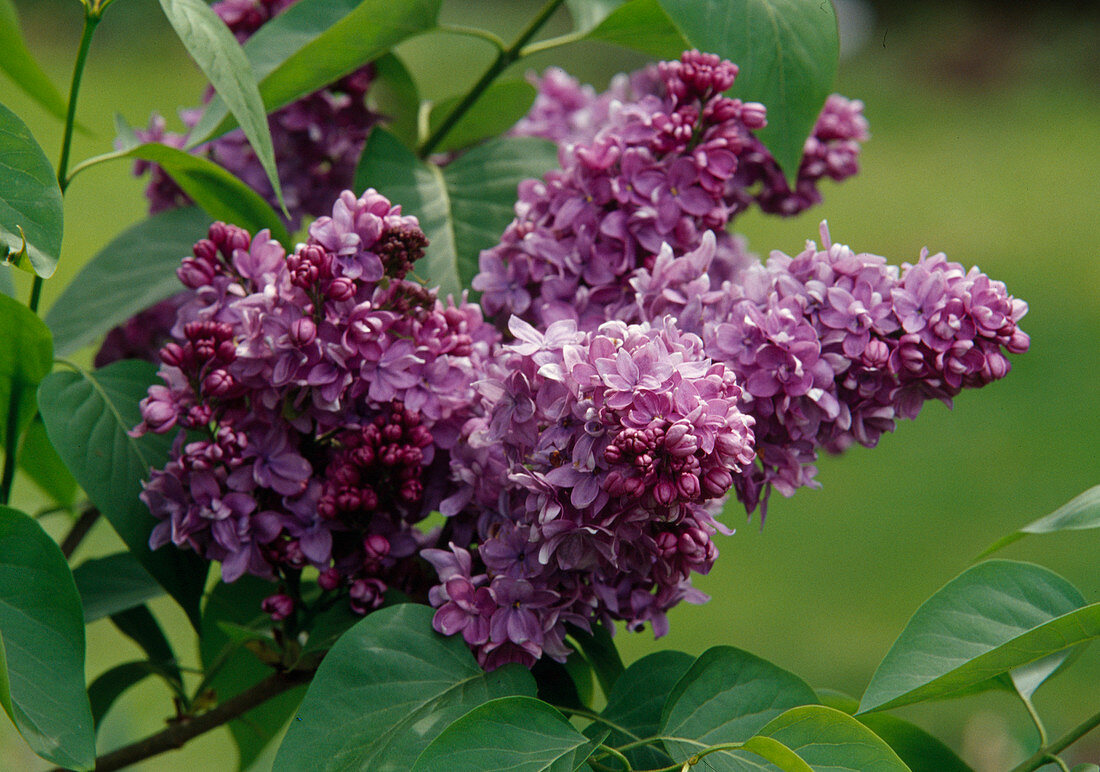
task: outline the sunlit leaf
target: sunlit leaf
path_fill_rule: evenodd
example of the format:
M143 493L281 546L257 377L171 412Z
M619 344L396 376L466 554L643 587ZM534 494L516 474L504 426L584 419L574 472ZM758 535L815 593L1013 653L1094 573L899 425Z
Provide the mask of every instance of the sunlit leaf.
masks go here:
M995 543L982 553L983 557L1030 534L1046 534L1070 530L1084 530L1100 528L1100 484L1084 492L1050 514L1031 523Z
M993 559L969 568L934 594L914 614L874 674L861 702L860 711L879 710L947 696L968 688L979 687L1001 675L1100 636L1100 603L1086 606L1081 594L1062 577L1038 565Z
M160 0L160 5L182 43L241 127L266 173L278 200L282 205L283 199L274 157L274 151L265 108L251 64L230 30L215 12L202 0Z
M272 111L330 84L361 66L385 54L400 42L436 26L441 0L300 0L260 28L247 42L244 49L259 82L259 88L266 110ZM215 98L192 133L192 144L197 144L232 129L235 123L227 117L224 104Z
M753 738L746 742L746 747L777 764L784 770L802 770L798 763L781 752L771 755L775 747L756 743L762 739L768 739L778 742L804 765L804 769L839 772L910 772L908 767L885 741L857 720L838 710L818 705L808 705L791 709L767 723Z
M0 105L0 258L5 258L17 267L47 279L53 274L60 254L63 228L62 196L53 167L23 121L5 106Z

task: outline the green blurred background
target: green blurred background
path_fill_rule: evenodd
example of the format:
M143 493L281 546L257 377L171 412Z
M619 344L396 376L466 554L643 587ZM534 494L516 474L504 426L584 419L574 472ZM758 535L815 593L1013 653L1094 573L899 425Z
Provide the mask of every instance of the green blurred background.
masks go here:
M931 402L916 422L904 423L873 450L860 448L820 463L821 490L803 490L790 500L773 497L765 528L732 505L724 519L739 532L718 542L723 555L710 575L696 583L713 597L709 605L675 609L667 639L621 633L616 640L628 662L664 646L698 653L718 643L742 647L794 671L813 685L860 694L877 664L916 607L995 539L1052 510L1100 480L1100 32L1098 15L1069 3L1023 7L986 4L852 4L840 6L845 49L835 90L864 100L873 138L865 145L861 174L843 184L824 186L825 204L791 220L749 214L736 223L754 251L796 253L827 218L834 240L902 262L915 260L924 245L968 266L976 264L1031 305L1022 327L1032 336L1032 351L1016 358L1008 379L960 397L953 411ZM163 21L156 0L116 0L96 35L81 96L79 119L91 132L75 139L75 160L110 150L115 111L140 127L158 110L179 130L176 109L198 103L204 83ZM45 285L44 309L97 249L144 214L141 182L123 162L80 175L67 193L64 251L58 273ZM953 745L979 772L1009 768L1034 738L1023 709L1006 696L985 695L902 711ZM427 98L443 98L471 83L490 60L487 47L440 34L402 46ZM18 4L31 46L59 87L66 90L82 17L78 0L26 0ZM1004 550L1004 557L1040 562L1070 578L1091 601L1100 599L1100 534L1085 532L1027 539ZM1069 671L1039 691L1036 700L1054 737L1097 710L1100 694L1100 648L1094 647ZM99 739L103 751L158 729L172 710L167 691L148 683L127 694L108 716ZM443 4L447 21L485 26L510 38L539 2L454 2ZM136 769L233 769L236 754L223 729ZM556 52L568 70L601 88L613 72L637 67L643 59L620 49L580 45ZM89 627L88 679L140 652L104 620ZM51 158L60 146L61 126L0 78L0 100L23 117ZM0 719L0 769L33 770L48 766L29 753L8 722ZM181 656L194 663L194 645L181 614L163 600L152 605L165 621ZM118 540L102 525L78 552L77 561L118 548ZM1066 758L1100 762L1099 731ZM14 503L31 513L42 507L42 496L24 482ZM57 535L67 526L56 516L44 522ZM568 21L562 14L547 33L564 31ZM524 63L541 69L550 59Z

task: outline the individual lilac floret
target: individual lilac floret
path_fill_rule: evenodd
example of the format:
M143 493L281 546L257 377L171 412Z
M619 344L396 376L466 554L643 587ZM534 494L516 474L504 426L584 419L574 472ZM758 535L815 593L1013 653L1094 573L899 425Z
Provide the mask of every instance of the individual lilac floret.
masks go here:
M154 470L141 496L159 522L149 540L154 549L170 542L222 563L222 579L232 582L245 573L288 580L307 565L319 570L322 590L345 594L353 610L363 614L381 604L386 587L425 591L416 552L432 539L415 527L445 495L434 481L447 478L448 453L473 413L474 381L479 380L499 336L471 303L439 302L434 292L402 279L427 243L415 220L372 189L358 198L345 191L329 215L314 222L309 239L289 255L264 231L253 237L238 227L216 222L177 271L187 290L169 341L160 351L162 385L152 386L141 405L143 423L135 431L180 432L166 467ZM281 588L264 607L276 620L295 612Z
M515 660L529 665L544 654L560 660L568 653L563 643L567 623L588 629L593 620L625 620L634 630L649 622L658 636L667 630L666 612L681 600L701 601L704 597L689 586L691 573L707 573L718 553L710 537L720 527L712 517L740 471L753 463L753 420L737 409L741 391L729 369L706 358L699 337L680 332L669 318L638 326L610 321L589 334L569 320L554 321L543 333L514 316L509 327L516 341L502 349L491 377L478 384L484 414L470 420L450 458L460 480L480 479L480 484L444 500L440 510L452 514L452 532L471 534L448 550L426 550L423 554L437 568L441 582L431 593L437 631L450 635L461 633L487 669Z
M838 452L855 443L874 447L882 433L893 430L897 417L914 418L925 400L935 398L948 402L964 388L981 386L1005 375L1011 367L1004 353L1025 352L1030 341L1017 325L1028 309L1025 303L1010 296L1002 283L925 250L916 265L890 266L883 257L853 251L832 241L823 223L820 249L812 242L795 258L775 251L765 265L757 264L722 282L710 275L715 248L707 238L699 249L678 258L666 247L650 269L639 269L631 279L643 319L671 313L682 327L703 337L707 355L732 369L744 391L742 408L754 418L758 464L746 468L737 479L737 495L750 512L764 502L771 487L789 496L799 487L812 484L818 449Z

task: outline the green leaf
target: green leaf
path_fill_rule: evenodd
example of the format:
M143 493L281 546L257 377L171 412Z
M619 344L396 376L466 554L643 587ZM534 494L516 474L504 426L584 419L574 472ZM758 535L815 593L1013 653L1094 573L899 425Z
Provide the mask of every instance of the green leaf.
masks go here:
M11 271L11 266L5 263L0 263L0 293L9 297L14 297L14 284Z
M49 441L41 417L36 414L24 435L18 459L20 467L25 474L57 503L67 508L71 508L74 502L78 484L69 472Z
M536 93L534 86L524 80L498 80L491 84L478 98L469 109L451 128L435 148L435 152L445 152L466 147L486 138L503 134L526 114L534 100ZM458 105L465 95L443 100L432 106L429 119L429 134L433 133Z
M685 741L665 740L666 750L675 762L683 762L702 747L722 743L743 742L756 733L769 721L790 708L816 702L816 695L801 679L769 662L734 647L718 646L705 651L669 693L662 715L660 736L685 738ZM717 758L723 769L751 769L755 763L744 752L736 751ZM717 757L707 756L709 762Z
M767 723L755 737L746 742L744 746L777 763L785 770L819 770L861 772L909 772L909 768L885 742L857 720L838 710L818 705L808 705L791 709ZM791 763L782 763L782 757L779 753L773 758L757 751L763 747L754 743L763 738L770 738L791 751L806 767Z
M984 686L993 678L1100 636L1100 604L1086 605L1080 593L1062 577L1038 565L993 559L969 568L934 594L914 614L874 674L862 700L859 712L879 710L947 696L965 689Z
M226 625L250 626L259 618L269 621L259 608L262 600L276 591L273 583L247 575L230 585L220 581L211 592L203 612L200 651L204 672L209 673L216 668L216 672L205 684L214 690L219 702L235 696L270 674L271 668L261 662L246 648L228 634ZM239 754L238 769L247 769L277 734L301 702L306 690L302 685L256 707L228 724Z
M151 675L164 675L163 668L149 661L130 661L111 668L100 675L90 684L87 690L96 732L98 732L103 720L110 708L125 691Z
M92 716L84 684L85 637L80 602L70 570L57 545L32 518L10 507L0 507L0 655L0 701L31 749L41 757L66 768L92 769L96 760Z
M355 176L355 189L359 191L374 187L393 202L401 204L404 213L416 215L430 242L424 261L415 268L417 274L426 278L428 285L440 287L440 296L457 295L467 286L477 272L479 252L494 245L513 218L518 184L525 179L540 176L556 165L556 153L553 144L540 139L504 137L492 140L474 148L443 168L419 160L390 133L376 128L369 137Z
M369 109L384 117L383 122L387 129L409 149L415 148L419 141L419 121L420 99L418 88L412 75L399 57L391 53L382 56L374 62L374 76L366 98Z
M1074 766L1071 772L1100 772L1100 765L1087 763L1085 763Z
M0 296L0 328L4 333L0 347L0 427L7 427L10 420L14 421L20 434L30 426L36 410L35 388L48 374L52 365L52 340L48 329L36 315L18 301L6 296ZM0 444L6 444L7 433L0 430ZM14 407L15 415L10 414Z
M592 29L602 21L612 12L624 3L624 0L565 0L565 4L574 20L574 30L584 32Z
M656 735L661 725L662 711L666 698L676 684L690 669L695 659L686 653L677 651L660 651L642 658L630 665L616 681L608 697L608 704L600 715L617 726L629 731L629 735L616 729L610 734L609 744L615 747ZM656 746L631 749L625 752L635 769L657 768L672 763L672 759Z
M160 0L160 5L184 46L238 122L266 173L278 201L285 208L275 162L273 146L264 105L251 64L230 30L211 8L202 0Z
M209 564L194 554L169 545L153 553L148 547L149 536L156 521L138 497L142 481L148 477L151 468L165 465L172 437L150 433L140 438L129 437L128 431L140 422L139 403L154 380L156 367L150 363L126 359L95 372L54 372L39 386L39 407L51 442L86 493L112 525L137 560L183 608L197 631L199 624L199 605Z
M264 229L270 230L272 237L285 246L289 245L291 240L285 225L279 216L261 196L237 177L209 159L191 154L159 143L146 143L121 152L114 157L138 158L155 162L179 185L181 189L214 219L235 224L255 234Z
M167 681L177 694L183 696L182 678L175 655L157 620L145 605L139 605L112 615L111 619L117 629L136 643L148 655L149 660L163 669Z
M265 108L271 111L322 88L389 51L400 42L436 26L441 0L301 0L260 28L246 43L244 50L256 75ZM215 98L192 133L192 146L234 128L234 122L227 118L224 104Z
M620 656L614 644L611 633L601 622L593 623L592 633L587 633L578 628L570 628L569 635L579 648L594 670L605 697L610 695L615 684L625 669Z
M60 254L63 229L62 195L53 168L28 128L13 112L0 103L0 258L4 257L17 267L47 279L53 274Z
M912 772L975 772L959 758L951 748L921 728L909 722L886 713L866 713L856 719L888 744ZM851 715L858 709L859 701L845 694L819 689L817 693L822 704Z
M18 87L50 113L61 120L65 120L67 111L67 102L28 50L21 34L17 12L12 0L0 0L0 50L3 54L0 58L0 66Z
M676 27L658 0L630 0L611 11L603 19L585 34L587 39L618 45L640 51L660 59L677 59L684 50L690 47L682 32Z
M74 579L82 600L84 619L86 624L101 618L119 613L135 607L163 594L164 590L129 552L119 552L107 556L87 560L73 570Z
M373 772L405 772L440 731L471 709L493 698L512 695L534 695L536 685L526 669L518 665L509 665L488 673L480 669L461 636L445 637L432 631L433 610L422 605L404 604L372 612L340 638L322 662L276 758L274 767L277 771L369 769Z
M1031 523L998 541L985 550L979 557L984 557L1030 534L1045 534L1068 530L1083 530L1100 528L1100 484L1084 492L1050 514Z
M833 86L839 57L839 37L835 12L831 2L808 2L804 0L657 0L693 47L728 58L740 66L740 72L729 94L747 101L761 102L766 106L768 125L756 134L769 149L792 184L796 177L804 145Z
M473 709L451 724L426 747L412 768L412 772L544 772L573 769L574 753L588 742L588 738L578 732L563 715L551 706L535 698L523 696L511 696L492 700Z
M51 307L44 320L52 331L58 356L65 356L96 341L107 332L136 314L184 290L175 273L183 257L190 255L193 244L205 236L211 220L211 216L194 206L162 212L127 229L88 261Z

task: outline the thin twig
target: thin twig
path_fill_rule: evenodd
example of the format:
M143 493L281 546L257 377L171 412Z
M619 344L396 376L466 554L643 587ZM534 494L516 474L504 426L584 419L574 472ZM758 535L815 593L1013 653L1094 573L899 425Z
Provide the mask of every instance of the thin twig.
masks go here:
M62 541L60 546L62 553L66 560L70 559L77 548L90 531L100 516L100 511L94 507L87 507L82 513Z
M198 716L173 720L166 729L129 745L106 754L96 760L95 772L107 772L120 769L170 750L179 749L189 741L234 719L265 702L295 687L309 682L316 671L303 671L274 672L245 691L227 700L211 710ZM52 772L63 772L58 768Z

